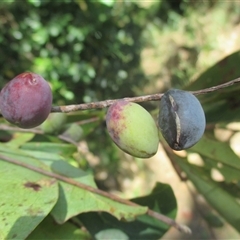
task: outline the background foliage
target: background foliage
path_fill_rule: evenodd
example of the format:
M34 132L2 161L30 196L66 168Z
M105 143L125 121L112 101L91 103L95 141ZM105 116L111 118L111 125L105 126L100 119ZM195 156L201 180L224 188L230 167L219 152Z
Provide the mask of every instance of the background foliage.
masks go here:
M79 103L147 94L164 91L171 87L196 90L223 83L240 76L238 64L240 56L238 39L240 32L239 5L237 1L149 1L63 1L43 1L29 0L27 1L0 1L0 88L17 74L26 71L32 71L42 75L52 86L55 105ZM43 134L42 127L24 132L9 125L2 118L0 126L0 158L9 157L66 176L75 180L129 198L143 206L147 206L172 218L176 218L177 206L174 193L169 185L154 182L151 172L147 169L145 160L135 159L121 152L110 140L105 128L104 118L106 110L98 110L68 114L58 129L50 130L47 134ZM67 184L0 160L1 178L0 225L0 238L7 239L102 239L106 237L124 239L159 239L168 231L168 227L145 215L146 207L132 208ZM239 233L240 219L240 182L239 175L240 166L239 151L232 143L239 130L239 86L234 86L215 93L199 96L205 110L207 121L207 127L204 137L197 145L180 155L170 152L162 139L160 142L180 177L183 171L187 177L217 212L211 210L209 215L204 214L203 218L212 233L216 227L224 227L227 220ZM145 103L144 105L156 119L158 110L158 103ZM192 153L201 158L201 165L189 160ZM136 178L142 184L131 187ZM77 136L69 132L74 122L76 127L73 131ZM213 239L213 233L203 237ZM213 171L219 173L217 178L212 175ZM233 236L239 237L238 233L233 232Z

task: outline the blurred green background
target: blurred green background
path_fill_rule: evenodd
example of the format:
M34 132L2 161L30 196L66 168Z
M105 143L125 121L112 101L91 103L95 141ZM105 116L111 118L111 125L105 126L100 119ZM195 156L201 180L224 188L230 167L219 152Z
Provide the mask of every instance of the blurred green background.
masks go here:
M239 37L239 29L240 9L238 1L195 1L183 0L171 1L167 0L151 1L117 1L111 0L87 1L83 0L75 1L64 0L58 1L43 0L45 1L30 0L26 1L0 1L0 88L7 82L17 75L25 71L33 71L43 76L51 85L54 99L52 104L57 105L72 104L118 98L128 97L163 92L169 88L185 88L203 72L219 60L238 49L240 42ZM156 110L159 103L150 102L142 104L149 110ZM196 89L207 87L199 82ZM157 110L153 114L157 114Z
M207 82L204 78L198 79L204 71L223 58L239 50L240 42L240 1L223 1L213 0L205 1L175 0L143 1L85 0L71 1L67 0L55 1L46 0L42 1L32 0L24 1L0 1L0 88L15 76L25 71L33 71L43 76L50 84L53 91L54 105L63 105L135 96L163 92L172 87L179 88L195 88L191 83L197 79L197 90L221 81L211 79ZM105 127L104 118L105 110L98 110L69 115L67 123L89 120L90 125L84 125L84 140L80 144L81 154L69 160L73 164L93 173L100 188L115 192L126 197L135 197L149 192L158 177L152 174L151 165L147 169L144 161L138 159L134 160L117 149L108 136ZM196 228L197 234L194 239L210 239L224 236L223 231L219 233L200 223ZM158 109L158 103L153 102L142 104L156 117ZM239 235L230 228L228 234L237 239ZM229 74L225 81L235 78ZM80 159L77 165L75 159ZM238 63L234 62L235 69ZM214 124L216 119L212 117Z
M115 1L111 0L87 1L70 1L66 0L58 1L45 1L30 0L26 1L0 1L0 67L1 71L0 82L0 87L19 73L26 71L32 71L42 75L52 86L55 104L67 104L93 101L158 92L171 86L180 87L235 48L234 28L239 21L239 7L237 1L190 1L186 0L170 1L166 0L158 1Z

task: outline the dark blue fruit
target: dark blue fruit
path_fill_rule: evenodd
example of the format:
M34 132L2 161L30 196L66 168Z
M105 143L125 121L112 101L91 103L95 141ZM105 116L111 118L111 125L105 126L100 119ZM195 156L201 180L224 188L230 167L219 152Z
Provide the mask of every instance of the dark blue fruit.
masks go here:
M177 150L181 150L189 148L196 144L200 139L204 132L206 124L205 114L199 101L194 95L189 92L181 90L175 89L171 89L165 93L161 99L160 104L160 110L158 122L159 127L162 134L164 138L172 149Z

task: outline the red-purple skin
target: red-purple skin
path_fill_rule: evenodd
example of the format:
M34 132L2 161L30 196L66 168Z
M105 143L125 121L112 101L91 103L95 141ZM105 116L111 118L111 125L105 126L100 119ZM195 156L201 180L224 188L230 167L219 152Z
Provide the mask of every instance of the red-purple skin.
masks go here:
M132 104L128 102L123 100L119 100L110 106L108 112L106 116L106 121L108 128L108 129L110 136L112 136L115 143L119 144L120 138L119 139L120 134L126 127L126 126L123 121L122 124L118 124L120 120L122 120L126 119L125 118L124 114L122 114L123 109L125 105ZM109 124L111 121L111 125Z
M148 158L152 156L157 152L159 141L158 135L158 131L155 123L153 119L149 113L142 107L140 105L123 100L118 100L110 106L107 112L106 119L107 130L108 130L110 136L117 146L125 152L133 156L141 158Z
M25 72L17 76L4 86L0 93L0 107L3 117L11 123L16 125L22 128L32 128L37 126L44 122L48 116L51 111L52 103L52 94L51 89L49 85L46 80L39 75L34 73L29 72Z

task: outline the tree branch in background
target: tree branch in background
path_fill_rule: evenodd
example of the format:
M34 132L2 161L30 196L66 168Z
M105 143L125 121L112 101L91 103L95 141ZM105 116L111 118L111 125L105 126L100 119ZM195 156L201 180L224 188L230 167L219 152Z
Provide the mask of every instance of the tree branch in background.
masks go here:
M96 102L87 103L83 104L70 105L62 106L53 106L51 112L62 112L67 113L81 110L96 109L100 109L105 108L111 105L115 102L121 99L111 99L113 100L108 100ZM215 91L228 87L240 82L240 78L238 78L231 81L219 85L204 89L195 91L190 91L195 95L206 94ZM139 102L156 101L160 100L163 95L163 93L158 93L160 94L154 94L136 97L126 98L122 99L128 101L133 102Z

